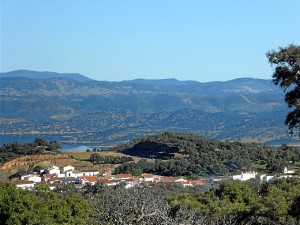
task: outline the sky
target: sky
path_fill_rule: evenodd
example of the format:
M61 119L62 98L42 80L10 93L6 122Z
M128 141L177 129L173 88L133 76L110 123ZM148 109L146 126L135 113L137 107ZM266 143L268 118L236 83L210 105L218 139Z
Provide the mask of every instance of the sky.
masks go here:
M292 44L300 45L300 0L226 0L102 0L25 0L1 0L1 38L0 45L1 57L0 72L5 72L21 69L40 71L49 71L67 73L79 73L96 80L119 81L139 78L154 79L175 78L179 80L195 80L200 82L219 81L224 81L242 77L249 77L265 79L271 79L273 70L267 60L266 55L267 51Z

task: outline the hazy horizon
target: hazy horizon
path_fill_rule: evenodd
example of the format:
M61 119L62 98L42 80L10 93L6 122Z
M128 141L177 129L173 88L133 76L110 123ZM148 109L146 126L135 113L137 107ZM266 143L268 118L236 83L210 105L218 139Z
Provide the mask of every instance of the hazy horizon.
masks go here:
M16 70L8 71L4 72L0 72L0 74L7 73L9 73L17 71L28 71L44 73L48 73L67 74L76 74L81 75L90 79L97 81L116 82L130 81L137 80L175 80L185 82L191 81L192 82L208 83L213 82L225 82L234 80L239 79L255 79L268 80L272 80L272 78L265 78L247 77L237 77L227 80L216 80L208 81L190 80L186 80L178 79L174 77L170 77L152 78L151 77L145 78L139 77L131 79L117 80L98 80L90 77L84 74L73 72L67 73L69 72L63 73L55 71L37 71L22 69L18 69Z

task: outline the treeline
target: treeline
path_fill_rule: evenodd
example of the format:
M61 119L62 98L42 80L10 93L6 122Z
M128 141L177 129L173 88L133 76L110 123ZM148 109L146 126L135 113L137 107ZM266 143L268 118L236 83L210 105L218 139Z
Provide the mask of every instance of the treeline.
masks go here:
M184 176L209 174L214 175L226 175L233 172L255 169L252 165L259 164L265 167L268 172L282 172L284 167L295 166L300 160L300 151L296 148L283 145L277 150L271 147L252 143L245 143L213 140L200 136L189 134L183 134L167 132L160 135L156 135L134 140L128 144L116 148L116 150L121 151L127 154L140 156L161 155L164 153L169 154L177 153L180 156L169 160L163 160L157 159L152 161L142 160L138 162L133 162L121 165L115 169L115 173L122 173L130 171L133 169L139 169L145 172L149 172L164 175L171 175L173 176L184 175ZM156 145L152 143L158 143ZM173 151L177 149L177 152Z
M209 222L208 224L259 224L263 225L272 224L283 224L300 224L300 178L288 178L286 179L278 179L272 184L265 183L261 184L257 181L253 180L246 183L239 181L228 181L221 184L219 188L210 191L203 194L180 194L176 196L169 197L168 201L171 205L172 209L176 211L182 209L189 208L195 210L197 216Z
M0 148L0 163L2 163L13 159L24 155L40 154L46 151L57 151L60 147L59 143L55 140L48 143L45 139L41 138L36 138L32 143L28 143L22 144L16 142L5 144L1 147Z
M62 224L93 224L91 220L93 213L93 207L79 194L74 192L67 195L60 195L57 193L51 191L47 188L39 187L36 192L30 192L18 189L17 189L12 185L0 182L0 225L19 225L23 224L32 225L47 225L51 224L55 225Z
M179 185L163 183L150 186L141 186L125 189L122 184L109 189L99 182L93 186L88 185L79 190L71 186L63 185L55 191L49 191L46 185L38 187L36 191L31 192L20 190L9 184L0 183L0 224L26 224L30 225L45 224L114 224L118 225L129 224L135 225L142 224L199 224L204 225L229 224L267 225L271 224L286 225L284 224L295 225L300 224L300 178L283 178L271 184L264 183L254 180L248 182L230 181L222 183L218 188L205 192L202 186L191 188L184 188Z
M102 156L96 153L93 154L92 153L89 160L95 164L122 164L131 161L133 161L133 158L130 156Z

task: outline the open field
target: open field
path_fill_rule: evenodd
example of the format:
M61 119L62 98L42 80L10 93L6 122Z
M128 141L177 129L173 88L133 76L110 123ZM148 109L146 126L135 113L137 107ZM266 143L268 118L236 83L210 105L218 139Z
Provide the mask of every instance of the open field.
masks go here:
M120 156L118 157L125 156L130 156L125 154L124 154L120 152L114 151L102 151L96 152L90 151L92 152L78 151L68 151L63 153L66 154L74 159L81 160L86 160L90 159L91 154L93 154L95 153L102 156ZM138 160L142 159L141 157L133 156L132 156L135 162L140 161Z

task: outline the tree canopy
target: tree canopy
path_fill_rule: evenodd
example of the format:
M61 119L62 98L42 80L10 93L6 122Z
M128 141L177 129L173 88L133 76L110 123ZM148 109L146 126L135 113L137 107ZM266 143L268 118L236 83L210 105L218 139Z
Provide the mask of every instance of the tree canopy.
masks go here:
M19 157L26 155L39 154L49 151L56 152L60 147L59 143L55 140L48 143L45 139L41 138L37 138L31 143L27 143L21 144L17 142L8 143L3 145L0 149L0 163L2 163L13 159Z
M267 225L271 224L286 225L299 225L300 221L299 211L300 201L300 178L282 178L270 183L262 183L257 180L252 180L245 182L232 180L223 182L217 188L208 190L205 186L189 187L183 187L179 185L166 183L158 183L150 186L142 185L127 189L122 184L114 187L106 187L101 183L85 186L81 189L72 188L66 184L53 191L49 190L49 185L38 186L35 191L20 190L10 184L0 182L0 224L12 224L16 225L27 224L31 225L44 224L72 224L77 225L92 224L115 225L130 224L134 225L147 224L205 224L209 225L216 224L244 224Z
M209 139L204 137L195 135L170 132L166 132L158 135L153 135L133 140L125 145L121 146L115 149L129 155L147 157L154 160L142 159L136 162L126 162L114 169L114 173L132 173L133 170L140 170L145 173L153 173L166 176L182 176L205 175L226 175L243 171L262 169L265 172L282 172L285 167L298 167L296 163L300 160L300 152L297 148L284 145L278 149L254 143L245 143L229 141L222 141ZM166 160L165 156L168 154L176 154L176 157ZM96 157L91 154L91 160L94 161Z
M267 57L271 65L275 66L275 70L273 74L273 81L275 85L279 85L284 90L285 94L285 100L288 105L288 107L293 109L287 114L285 122L289 129L292 135L294 129L298 129L299 132L300 124L300 46L292 44L286 47L281 47L277 50L272 50L267 53Z
M75 224L79 225L90 224L95 224L91 222L93 213L93 209L89 203L80 195L76 193L71 193L67 196L63 196L51 191L43 191L43 188L39 188L34 192L29 192L18 189L12 185L7 183L0 183L0 225L4 224L15 225L27 224L30 225L42 225L51 224L55 225L62 224Z

